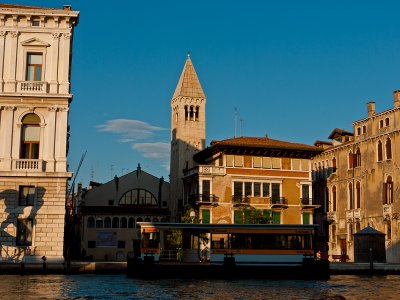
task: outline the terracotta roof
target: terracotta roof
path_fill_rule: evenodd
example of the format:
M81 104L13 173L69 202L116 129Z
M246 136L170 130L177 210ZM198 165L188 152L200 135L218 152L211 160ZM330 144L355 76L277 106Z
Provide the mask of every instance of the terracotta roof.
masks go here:
M14 4L6 4L0 3L0 8L13 8L30 9L35 9L52 10L56 10L56 8L41 7L35 6L30 6ZM62 9L61 7L60 9Z
M347 131L343 129L335 128L331 133L328 138L331 139L333 139L335 135L339 135L342 136L344 135L351 136L355 135L351 132Z
M188 56L182 72L176 88L172 99L175 99L177 97L182 96L198 98L206 98L198 78L196 72L189 55Z
M252 153L252 155L284 157L302 157L307 158L312 157L324 151L322 149L315 146L304 144L283 141L272 139L265 137L239 137L237 138L228 139L220 141L212 141L210 146L194 155L194 159L199 162L203 159L207 159L217 152L234 153Z

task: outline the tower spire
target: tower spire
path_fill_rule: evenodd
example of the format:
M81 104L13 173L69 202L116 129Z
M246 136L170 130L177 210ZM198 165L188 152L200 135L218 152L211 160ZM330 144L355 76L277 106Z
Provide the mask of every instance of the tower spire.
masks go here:
M194 67L190 55L189 51L187 57L184 67L172 98L173 99L180 96L186 97L201 98L206 98L202 88Z

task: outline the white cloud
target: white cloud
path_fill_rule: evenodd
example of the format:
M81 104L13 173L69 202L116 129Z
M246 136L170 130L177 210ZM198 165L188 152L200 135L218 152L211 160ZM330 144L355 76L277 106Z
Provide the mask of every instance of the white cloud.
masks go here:
M119 135L119 141L125 143L132 142L136 141L150 138L154 136L155 132L168 130L169 129L153 126L145 122L137 120L121 119L116 119L114 120L108 120L105 124L101 125L97 125L98 130L102 132L108 132L115 133Z
M136 143L132 144L132 148L137 151L141 153L143 156L147 158L160 160L165 162L170 157L170 143L156 142L154 143ZM168 163L169 165L169 160Z

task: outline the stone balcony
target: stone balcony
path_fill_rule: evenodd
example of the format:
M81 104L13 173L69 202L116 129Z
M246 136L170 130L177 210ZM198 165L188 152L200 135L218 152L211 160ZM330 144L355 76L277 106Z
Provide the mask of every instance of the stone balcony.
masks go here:
M346 220L349 222L360 221L361 219L361 209L359 208L355 209L346 210Z
M196 175L202 176L200 175L218 175L222 176L226 174L225 167L209 165L202 165L195 167L188 170L184 170L184 176L187 177L188 177Z
M12 170L15 171L37 172L45 171L44 170L44 165L43 160L37 159L14 159L12 163Z
M327 219L328 223L333 224L331 223L335 223L337 222L337 218L336 213L335 211L330 211L332 212L327 212Z
M22 93L47 93L48 91L48 86L47 82L37 81L20 81L22 82L18 82L17 88L17 92Z

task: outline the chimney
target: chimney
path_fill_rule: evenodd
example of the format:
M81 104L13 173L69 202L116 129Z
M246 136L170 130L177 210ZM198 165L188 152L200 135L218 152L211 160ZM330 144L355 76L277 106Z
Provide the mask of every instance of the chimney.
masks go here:
M367 103L368 111L368 117L370 117L374 115L375 113L375 102L371 102L373 101Z
M70 5L63 5L63 10L70 11L72 10L72 6Z
M399 106L400 108L400 90L396 90L393 92L394 100L394 107L398 108Z

